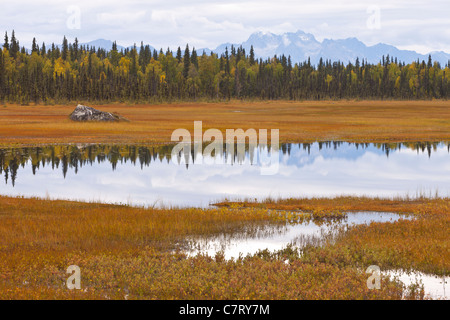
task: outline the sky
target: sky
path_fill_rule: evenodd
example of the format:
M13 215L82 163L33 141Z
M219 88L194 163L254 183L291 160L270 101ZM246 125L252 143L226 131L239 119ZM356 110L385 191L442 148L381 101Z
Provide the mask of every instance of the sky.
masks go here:
M356 37L367 45L382 43L390 44L402 49L414 50L420 53L427 53L433 51L443 51L450 52L450 0L375 0L371 1L341 0L277 0L245 0L233 1L211 0L204 1L156 0L145 1L141 0L120 1L116 0L101 1L85 0L70 1L58 0L20 0L12 1L0 0L0 32L8 31L9 36L13 28L21 46L30 47L34 36L39 43L61 43L64 35L72 42L76 36L81 43L99 39L116 40L119 45L127 46L143 42L157 48L169 48L184 47L188 42L191 47L214 49L223 42L240 43L246 40L253 32L266 31L278 34L300 30L311 33L320 41L324 39L342 39L350 37Z

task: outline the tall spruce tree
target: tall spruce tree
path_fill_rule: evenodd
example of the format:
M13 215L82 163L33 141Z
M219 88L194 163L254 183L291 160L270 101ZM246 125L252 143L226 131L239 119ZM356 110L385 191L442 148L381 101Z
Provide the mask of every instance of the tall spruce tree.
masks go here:
M32 53L34 52L38 52L38 48L35 37L33 37L32 44Z
M12 32L11 38L10 49L10 53L11 57L16 58L17 54L19 51L20 50L19 43L16 39L14 29Z
M191 64L194 65L198 70L198 58L197 53L195 49L195 47L193 47L191 57Z
M79 58L79 43L77 38L76 36L72 47L73 51L73 57L71 57L72 61L79 60L80 56Z
M45 57L46 55L46 49L45 42L43 42L41 48L41 56Z
M183 70L183 74L184 78L188 78L189 70L191 61L190 60L190 53L188 44L187 43L183 59L183 63L184 65Z
M178 46L176 57L176 58L179 64L180 62L181 64L182 59L182 55L181 48Z
M65 36L64 36L62 45L61 58L65 61L67 60L68 56L69 47L68 46L68 42Z
M250 64L250 65L254 65L255 63L255 57L253 45L251 45L250 52L250 57L249 55L250 62L249 60Z
M4 49L9 50L10 46L9 45L9 41L8 36L6 31L5 34L3 48L6 48Z

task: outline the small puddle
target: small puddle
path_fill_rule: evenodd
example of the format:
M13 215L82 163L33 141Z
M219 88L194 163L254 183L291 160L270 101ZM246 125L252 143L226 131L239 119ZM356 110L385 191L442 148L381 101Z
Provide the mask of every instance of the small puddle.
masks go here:
M387 275L392 279L395 278L399 280L407 286L417 283L423 285L425 293L425 298L428 298L440 300L450 300L449 291L450 289L448 285L449 279L448 277L426 274L417 271L407 272L399 270L392 270L390 271L382 272L382 274Z

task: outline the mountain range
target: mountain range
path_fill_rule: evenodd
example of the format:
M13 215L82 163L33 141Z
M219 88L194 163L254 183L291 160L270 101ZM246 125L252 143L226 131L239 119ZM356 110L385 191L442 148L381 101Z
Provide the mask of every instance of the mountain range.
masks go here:
M323 60L340 61L345 63L350 62L354 63L358 57L361 62L363 59L370 63L377 63L381 61L383 56L389 56L403 62L408 63L419 60L428 61L428 56L431 55L433 61L437 61L443 66L447 65L450 59L450 54L440 51L436 51L425 54L421 54L414 51L406 50L401 50L391 45L381 43L371 46L367 46L356 38L350 38L334 40L332 39L324 39L321 43L311 34L300 30L296 32L289 32L278 35L270 32L258 32L251 34L249 38L244 42L240 43L225 43L220 45L213 50L206 48L197 49L199 56L205 51L208 55L212 51L219 54L224 53L227 47L229 52L231 51L231 46L237 47L242 46L248 54L252 45L256 57L264 59L272 57L275 55L280 56L284 54L286 57L290 56L292 63L297 63L307 61L309 57L312 64L318 64L321 57ZM82 44L86 45L99 47L110 50L113 42L109 40L100 39ZM118 45L118 50L124 49L125 47ZM184 52L184 46L181 51ZM151 50L155 49L151 46Z

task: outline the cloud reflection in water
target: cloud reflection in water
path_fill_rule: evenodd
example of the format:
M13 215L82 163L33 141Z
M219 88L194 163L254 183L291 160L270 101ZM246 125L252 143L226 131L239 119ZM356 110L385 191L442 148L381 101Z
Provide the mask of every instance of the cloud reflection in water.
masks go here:
M170 161L170 154L167 150L152 152L139 147L132 158L130 148L122 149L95 149L94 157L85 147L73 148L63 152L68 160L57 159L58 167L51 165L48 157L55 157L55 150L21 150L21 157L17 158L18 151L0 150L3 172L7 181L0 184L0 194L46 197L52 198L151 205L206 206L211 202L225 199L279 197L320 197L344 195L393 196L409 195L413 197L422 192L433 195L437 192L441 196L448 196L450 189L450 157L447 144L442 143L420 148L406 147L386 149L386 145L358 145L346 143L325 143L282 145L280 149L280 161L278 174L272 175L261 175L259 165L250 164L248 152L243 163L225 164L192 164L187 167L182 160L180 164ZM14 187L11 183L14 172ZM82 157L88 157L91 161L87 161ZM36 163L42 164L36 169Z

